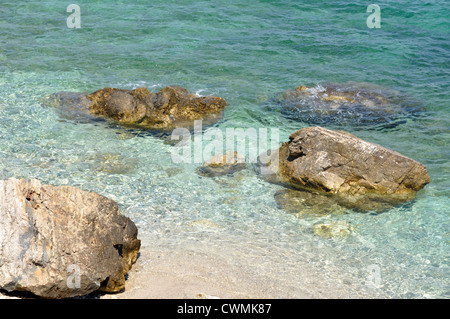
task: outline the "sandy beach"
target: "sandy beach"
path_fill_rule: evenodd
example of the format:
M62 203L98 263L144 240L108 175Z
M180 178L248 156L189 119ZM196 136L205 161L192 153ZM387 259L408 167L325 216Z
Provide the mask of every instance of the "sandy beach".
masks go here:
M325 276L318 270L305 264L294 267L290 265L277 265L270 261L255 267L258 261L254 260L255 264L247 262L244 258L231 260L227 258L227 253L222 256L180 248L164 249L156 247L149 247L144 244L137 262L129 273L125 291L120 293L102 295L101 299L201 299L210 298L233 299L321 299L325 298L340 299L365 298L383 298L381 292L355 282L356 278L346 278ZM280 272L272 270L279 268Z

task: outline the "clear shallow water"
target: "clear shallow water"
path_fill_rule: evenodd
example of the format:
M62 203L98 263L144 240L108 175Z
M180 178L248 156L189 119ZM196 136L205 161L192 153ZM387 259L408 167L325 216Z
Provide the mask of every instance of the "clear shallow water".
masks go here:
M291 1L153 1L77 2L81 6L82 28L76 30L66 28L66 3L52 1L30 2L1 1L0 13L0 177L36 178L53 185L72 185L108 196L120 204L122 212L134 220L145 243L166 246L182 246L243 260L259 272L262 267L272 267L274 276L292 285L296 265L311 264L323 270L324 278L344 278L355 286L364 286L369 275L368 266L378 265L381 276L380 286L372 290L374 295L395 298L449 298L450 114L449 103L450 23L448 17L449 3L445 1L401 1L394 4L380 1L382 24L380 29L368 29L366 25L366 6L355 2L343 1L301 4ZM413 203L397 207L381 214L362 214L350 211L343 215L298 218L277 207L273 195L282 187L264 182L248 169L234 177L206 178L195 174L196 164L175 164L170 159L171 146L156 138L102 122L70 120L40 103L42 97L60 91L92 91L107 86L129 89L146 85L151 92L169 84L178 84L193 92L223 96L230 104L217 128L279 127L281 141L285 141L291 132L310 124L284 118L281 113L264 107L264 103L279 92L301 85L349 81L373 83L405 94L423 105L423 112L393 128L352 126L348 123L333 122L328 128L345 130L367 140L395 150L426 165L432 180ZM343 219L357 228L348 240L326 240L313 235L313 224ZM210 220L212 225L191 224L198 220Z

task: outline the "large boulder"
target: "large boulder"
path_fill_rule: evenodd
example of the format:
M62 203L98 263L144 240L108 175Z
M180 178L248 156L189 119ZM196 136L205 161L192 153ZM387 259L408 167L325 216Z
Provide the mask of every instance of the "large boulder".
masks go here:
M191 127L194 120L203 120L206 124L211 124L220 119L223 110L228 104L223 98L212 96L200 96L190 93L184 88L177 86L168 86L155 93L150 93L146 87L129 90L114 88L104 88L89 94L65 92L55 93L42 100L45 104L62 108L63 112L79 116L80 113L111 120L120 124L152 130L169 130L179 127Z
M430 179L425 166L414 160L376 144L370 143L346 132L330 130L322 127L308 127L297 131L291 134L288 142L283 143L281 147L272 154L267 168L273 173L274 180L303 191L311 191L319 194L336 196L338 203L349 208L376 209L379 205L385 209L387 204L392 205L414 199L417 192L429 183Z
M137 228L130 219L120 214L117 203L101 195L69 186L54 187L49 185L43 185L37 180L20 180L12 178L0 181L0 289L10 292L23 291L47 298L64 298L85 295L97 290L115 292L123 290L125 285L125 275L136 261L140 246L140 241L137 237Z

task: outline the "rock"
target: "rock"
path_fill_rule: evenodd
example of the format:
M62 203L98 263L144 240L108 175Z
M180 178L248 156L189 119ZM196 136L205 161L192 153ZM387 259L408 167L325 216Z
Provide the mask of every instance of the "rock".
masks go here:
M334 196L326 196L311 192L289 189L285 189L276 192L274 197L278 207L298 217L334 215L343 214L348 210L343 206L341 206Z
M168 177L172 177L176 175L181 174L183 171L183 169L179 167L170 167L166 169L164 169L164 170Z
M414 199L417 192L425 186L430 180L425 166L418 162L396 152L375 144L367 142L343 131L335 131L319 127L308 127L297 131L291 134L288 142L283 143L281 147L271 155L273 160L277 165L269 166L277 181L298 189L335 196L339 203L347 207L364 210L376 208L378 203L384 208L388 205L393 205ZM278 155L278 161L274 160Z
M388 196L371 194L366 196L362 195L344 196L324 194L316 191L317 192L289 189L277 191L274 196L278 208L282 209L289 213L301 218L313 216L341 215L344 214L350 209L358 211L375 211L380 212L388 209L402 202L395 198L391 198Z
M50 298L64 298L85 295L97 290L115 292L123 290L125 285L125 275L136 261L140 246L140 241L137 237L138 230L132 221L119 213L117 203L99 194L83 191L74 187L42 185L38 180L18 180L13 178L0 181L0 289L10 292L28 292L41 297Z
M245 159L245 157L239 154L235 151L231 151L224 154L219 154L207 160L197 171L201 175L209 177L219 176L226 175L231 175L240 170L245 169L247 165Z
M112 120L117 123L134 127L152 130L169 130L178 127L191 127L194 120L203 120L207 126L219 119L223 110L228 104L223 98L211 96L204 97L189 93L186 89L178 86L168 86L155 93L150 93L147 88L139 88L132 90L126 90L114 88L105 88L89 94L63 92L52 95L43 100L45 104L71 110L75 109L93 116Z
M343 221L333 221L335 222L317 224L313 226L313 230L314 234L324 238L335 238L344 239L350 236L352 232L352 228L347 222Z
M89 110L90 100L88 99L86 94L77 92L66 92L62 91L51 95L40 100L45 105L55 108L63 119L79 121L80 122L87 122L95 119L95 116L90 113Z
M421 109L418 103L396 91L390 90L373 84L365 83L347 82L349 83L329 83L313 86L299 86L293 90L284 91L268 102L269 108L279 109L284 116L290 119L301 121L311 124L322 125L342 125L350 124L354 127L361 125L366 129L376 125L387 127L395 126L404 122L406 118L416 115Z
M82 156L81 159L89 168L98 172L102 172L110 174L127 174L134 171L138 165L138 161L134 158L128 158L120 154L112 153L101 152L97 152L92 154L86 154L86 156Z
M83 108L86 110L88 109L90 102L86 95L84 93L72 92L67 92L63 91L49 96L44 99L45 103L50 106L57 107L63 104L67 107L72 107L70 108L77 109Z

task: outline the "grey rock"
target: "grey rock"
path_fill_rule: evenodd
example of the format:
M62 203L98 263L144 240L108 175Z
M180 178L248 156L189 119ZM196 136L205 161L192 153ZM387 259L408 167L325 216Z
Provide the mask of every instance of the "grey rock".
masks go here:
M25 291L46 298L64 298L85 295L97 290L115 292L123 290L125 285L125 275L136 261L140 246L140 241L137 237L138 230L132 221L119 213L117 203L101 195L69 186L58 186L43 185L37 180L20 180L14 178L0 181L0 288L9 292Z
M278 163L276 165L269 164L268 169L272 171L272 180L279 182L304 191L311 191L321 194L335 196L339 203L347 207L365 210L377 209L379 203L382 208L414 199L417 192L431 181L424 165L414 160L381 146L360 139L346 132L329 130L321 127L309 127L297 131L291 134L288 142L283 143L281 147L271 155L271 163Z
M314 86L300 86L280 93L268 102L268 108L274 108L290 119L316 125L346 125L350 124L354 127L368 129L375 127L391 128L403 123L406 119L419 115L423 110L423 106L412 98L393 90L369 83L349 82L345 83L325 83Z

